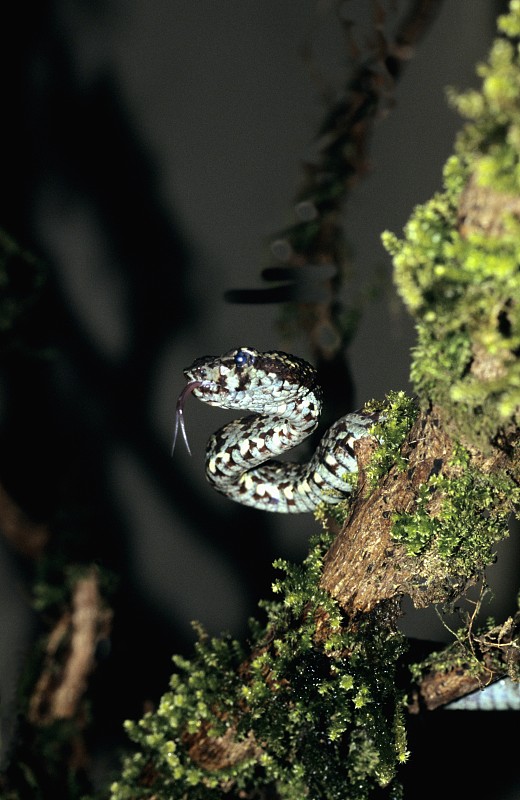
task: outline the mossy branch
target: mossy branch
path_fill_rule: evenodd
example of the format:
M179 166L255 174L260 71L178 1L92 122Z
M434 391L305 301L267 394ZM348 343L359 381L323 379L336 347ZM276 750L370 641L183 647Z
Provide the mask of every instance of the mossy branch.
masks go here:
M495 681L507 675L517 683L520 678L520 611L513 616L498 626L491 622L485 630L473 633L471 620L466 628L460 630L451 644L442 650L431 654L422 662L413 666L412 673L417 686L410 693L409 712L418 714L423 708L433 710L490 685Z

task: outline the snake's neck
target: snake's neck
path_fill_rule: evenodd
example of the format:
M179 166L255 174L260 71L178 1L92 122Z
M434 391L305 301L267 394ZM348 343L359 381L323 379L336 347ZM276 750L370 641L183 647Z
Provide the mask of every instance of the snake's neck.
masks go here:
M303 464L273 460L304 441L316 428L321 410L321 399L310 390L303 398L287 406L282 405L274 415L255 414L227 424L210 437L207 448L206 473L209 481L217 491L239 502L259 509L282 513L313 511L321 502L338 503L351 491L357 466L353 446L356 440L367 434L374 420L358 414L349 415L336 422L324 436L310 461Z
M321 411L321 400L317 393L308 390L304 395L289 403L282 403L273 414L253 414L227 424L209 438L206 455L206 473L209 481L217 491L232 497L243 504L274 511L286 510L279 507L290 503L291 490L286 488L287 479L280 476L279 471L301 466L271 460L295 447L306 439L316 429Z

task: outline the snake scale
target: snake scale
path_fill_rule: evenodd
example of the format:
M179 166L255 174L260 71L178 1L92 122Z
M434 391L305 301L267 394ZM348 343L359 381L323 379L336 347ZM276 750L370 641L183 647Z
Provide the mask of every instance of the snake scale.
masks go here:
M189 394L210 405L226 409L249 410L254 414L229 422L209 438L206 454L206 473L209 481L217 491L237 502L263 510L284 513L312 512L320 503L337 504L353 491L357 467L354 443L369 433L379 414L350 413L336 421L323 436L313 455L306 464L272 460L305 440L317 427L322 406L322 392L317 380L316 370L301 358L279 351L261 352L249 347L240 347L218 357L210 356L199 358L183 372L188 382L178 398L174 442L180 428L189 452L184 422L184 401Z

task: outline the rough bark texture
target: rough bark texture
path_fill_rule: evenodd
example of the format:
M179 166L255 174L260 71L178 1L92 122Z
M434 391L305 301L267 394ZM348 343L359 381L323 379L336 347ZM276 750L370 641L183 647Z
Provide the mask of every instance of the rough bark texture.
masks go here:
M416 502L419 487L433 475L452 477L455 471L449 462L453 451L454 442L447 430L450 426L443 423L441 409L433 408L420 414L402 448L402 453L409 463L405 472L395 465L374 489L369 488L364 480L363 465L370 457L374 445L367 440L358 443L357 448L360 471L360 491L342 530L327 553L321 584L341 605L348 612L370 612L379 602L408 594L417 608L444 601L461 593L473 575L454 575L447 561L439 559L429 551L424 558L408 556L405 547L392 539L391 532L393 515L412 511ZM473 458L484 472L491 472L506 465L509 457L498 447L485 457L477 452L473 452ZM442 498L441 494L433 492L428 505L430 513L434 516Z
M374 444L364 440L357 444L358 463L360 467L360 491L348 518L326 556L321 584L348 612L370 612L379 602L409 593L417 607L423 607L444 598L445 570L439 573L438 580L426 586L421 580L423 569L419 559L408 557L405 548L391 538L392 514L410 511L414 505L418 487L432 475L447 469L446 462L452 451L452 439L440 428L438 411L433 410L421 414L413 427L402 451L408 459L408 469L404 472L395 466L376 488L371 490L364 481L363 464L371 455Z

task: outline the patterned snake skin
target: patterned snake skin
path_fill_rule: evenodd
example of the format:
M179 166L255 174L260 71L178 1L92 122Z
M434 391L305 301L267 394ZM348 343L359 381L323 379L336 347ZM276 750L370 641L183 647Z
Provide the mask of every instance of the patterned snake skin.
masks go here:
M207 404L226 409L249 410L254 414L230 422L210 437L207 447L206 472L209 481L217 491L237 502L263 510L284 513L312 512L320 503L336 504L352 491L357 465L353 446L356 440L368 435L379 415L354 413L342 417L326 432L309 462L301 464L271 460L296 446L311 434L317 426L322 404L321 393L314 368L302 359L279 351L261 353L249 347L241 347L218 357L208 356L197 359L184 373L188 382L178 398L174 444L180 428L189 451L184 424L183 410L185 398L191 393Z

